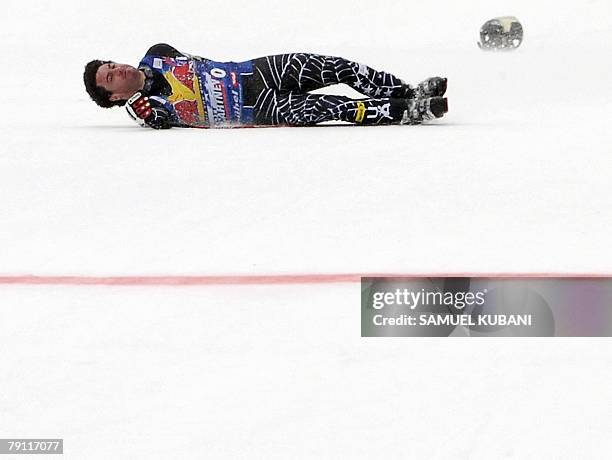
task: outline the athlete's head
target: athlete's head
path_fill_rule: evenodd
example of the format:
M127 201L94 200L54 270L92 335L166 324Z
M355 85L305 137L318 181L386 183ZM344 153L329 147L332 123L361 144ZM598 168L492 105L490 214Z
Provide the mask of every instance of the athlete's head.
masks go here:
M93 60L86 65L84 73L84 81L86 89L89 95L99 106L107 108L117 105L124 105L127 99L143 88L145 78L143 73L137 69L127 64L120 64L110 61Z

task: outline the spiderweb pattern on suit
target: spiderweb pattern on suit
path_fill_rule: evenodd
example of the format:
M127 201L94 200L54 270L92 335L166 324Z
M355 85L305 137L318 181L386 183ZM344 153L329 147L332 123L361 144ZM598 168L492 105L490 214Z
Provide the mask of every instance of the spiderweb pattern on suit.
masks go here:
M262 124L279 124L306 125L335 120L352 122L359 121L363 124L381 124L397 122L398 115L393 110L392 98L405 97L405 87L402 80L389 73L374 70L368 66L337 57L303 53L296 53L263 57L255 60L254 65L261 87L255 106ZM347 84L369 98L357 100L342 96L308 94L312 90L339 83ZM359 120L359 111L364 111L363 118Z

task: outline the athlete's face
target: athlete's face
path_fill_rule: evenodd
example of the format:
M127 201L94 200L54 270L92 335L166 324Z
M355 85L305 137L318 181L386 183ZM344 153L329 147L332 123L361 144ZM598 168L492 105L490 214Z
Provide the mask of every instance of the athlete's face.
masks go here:
M143 88L145 78L143 73L130 65L111 62L100 66L96 74L96 85L102 87L111 93L110 100L113 101L129 99L132 95Z

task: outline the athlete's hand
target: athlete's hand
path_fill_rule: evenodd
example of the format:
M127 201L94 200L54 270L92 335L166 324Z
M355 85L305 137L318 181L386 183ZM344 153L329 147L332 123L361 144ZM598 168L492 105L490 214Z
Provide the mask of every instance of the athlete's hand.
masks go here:
M164 108L158 107L153 107L149 101L148 97L144 96L139 91L127 101L126 108L131 117L136 121L143 126L147 125L155 129L166 129L170 128L170 118L168 113Z
M137 92L127 101L128 111L130 111L133 116L142 120L147 120L147 118L151 116L152 112L152 108L147 96L143 96L141 92Z

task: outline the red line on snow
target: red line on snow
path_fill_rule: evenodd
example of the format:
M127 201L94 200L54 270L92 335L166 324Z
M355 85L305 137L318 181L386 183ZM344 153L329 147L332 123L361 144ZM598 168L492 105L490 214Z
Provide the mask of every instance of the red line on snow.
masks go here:
M569 278L592 279L612 278L610 274L540 273L407 273L403 274L391 273L349 273L345 274L290 274L268 275L213 275L193 276L175 275L153 276L66 276L10 275L0 276L0 285L62 285L83 286L90 285L113 286L196 286L219 285L263 285L308 284L355 283L360 282L361 278L433 278L458 277L506 279L517 278Z

